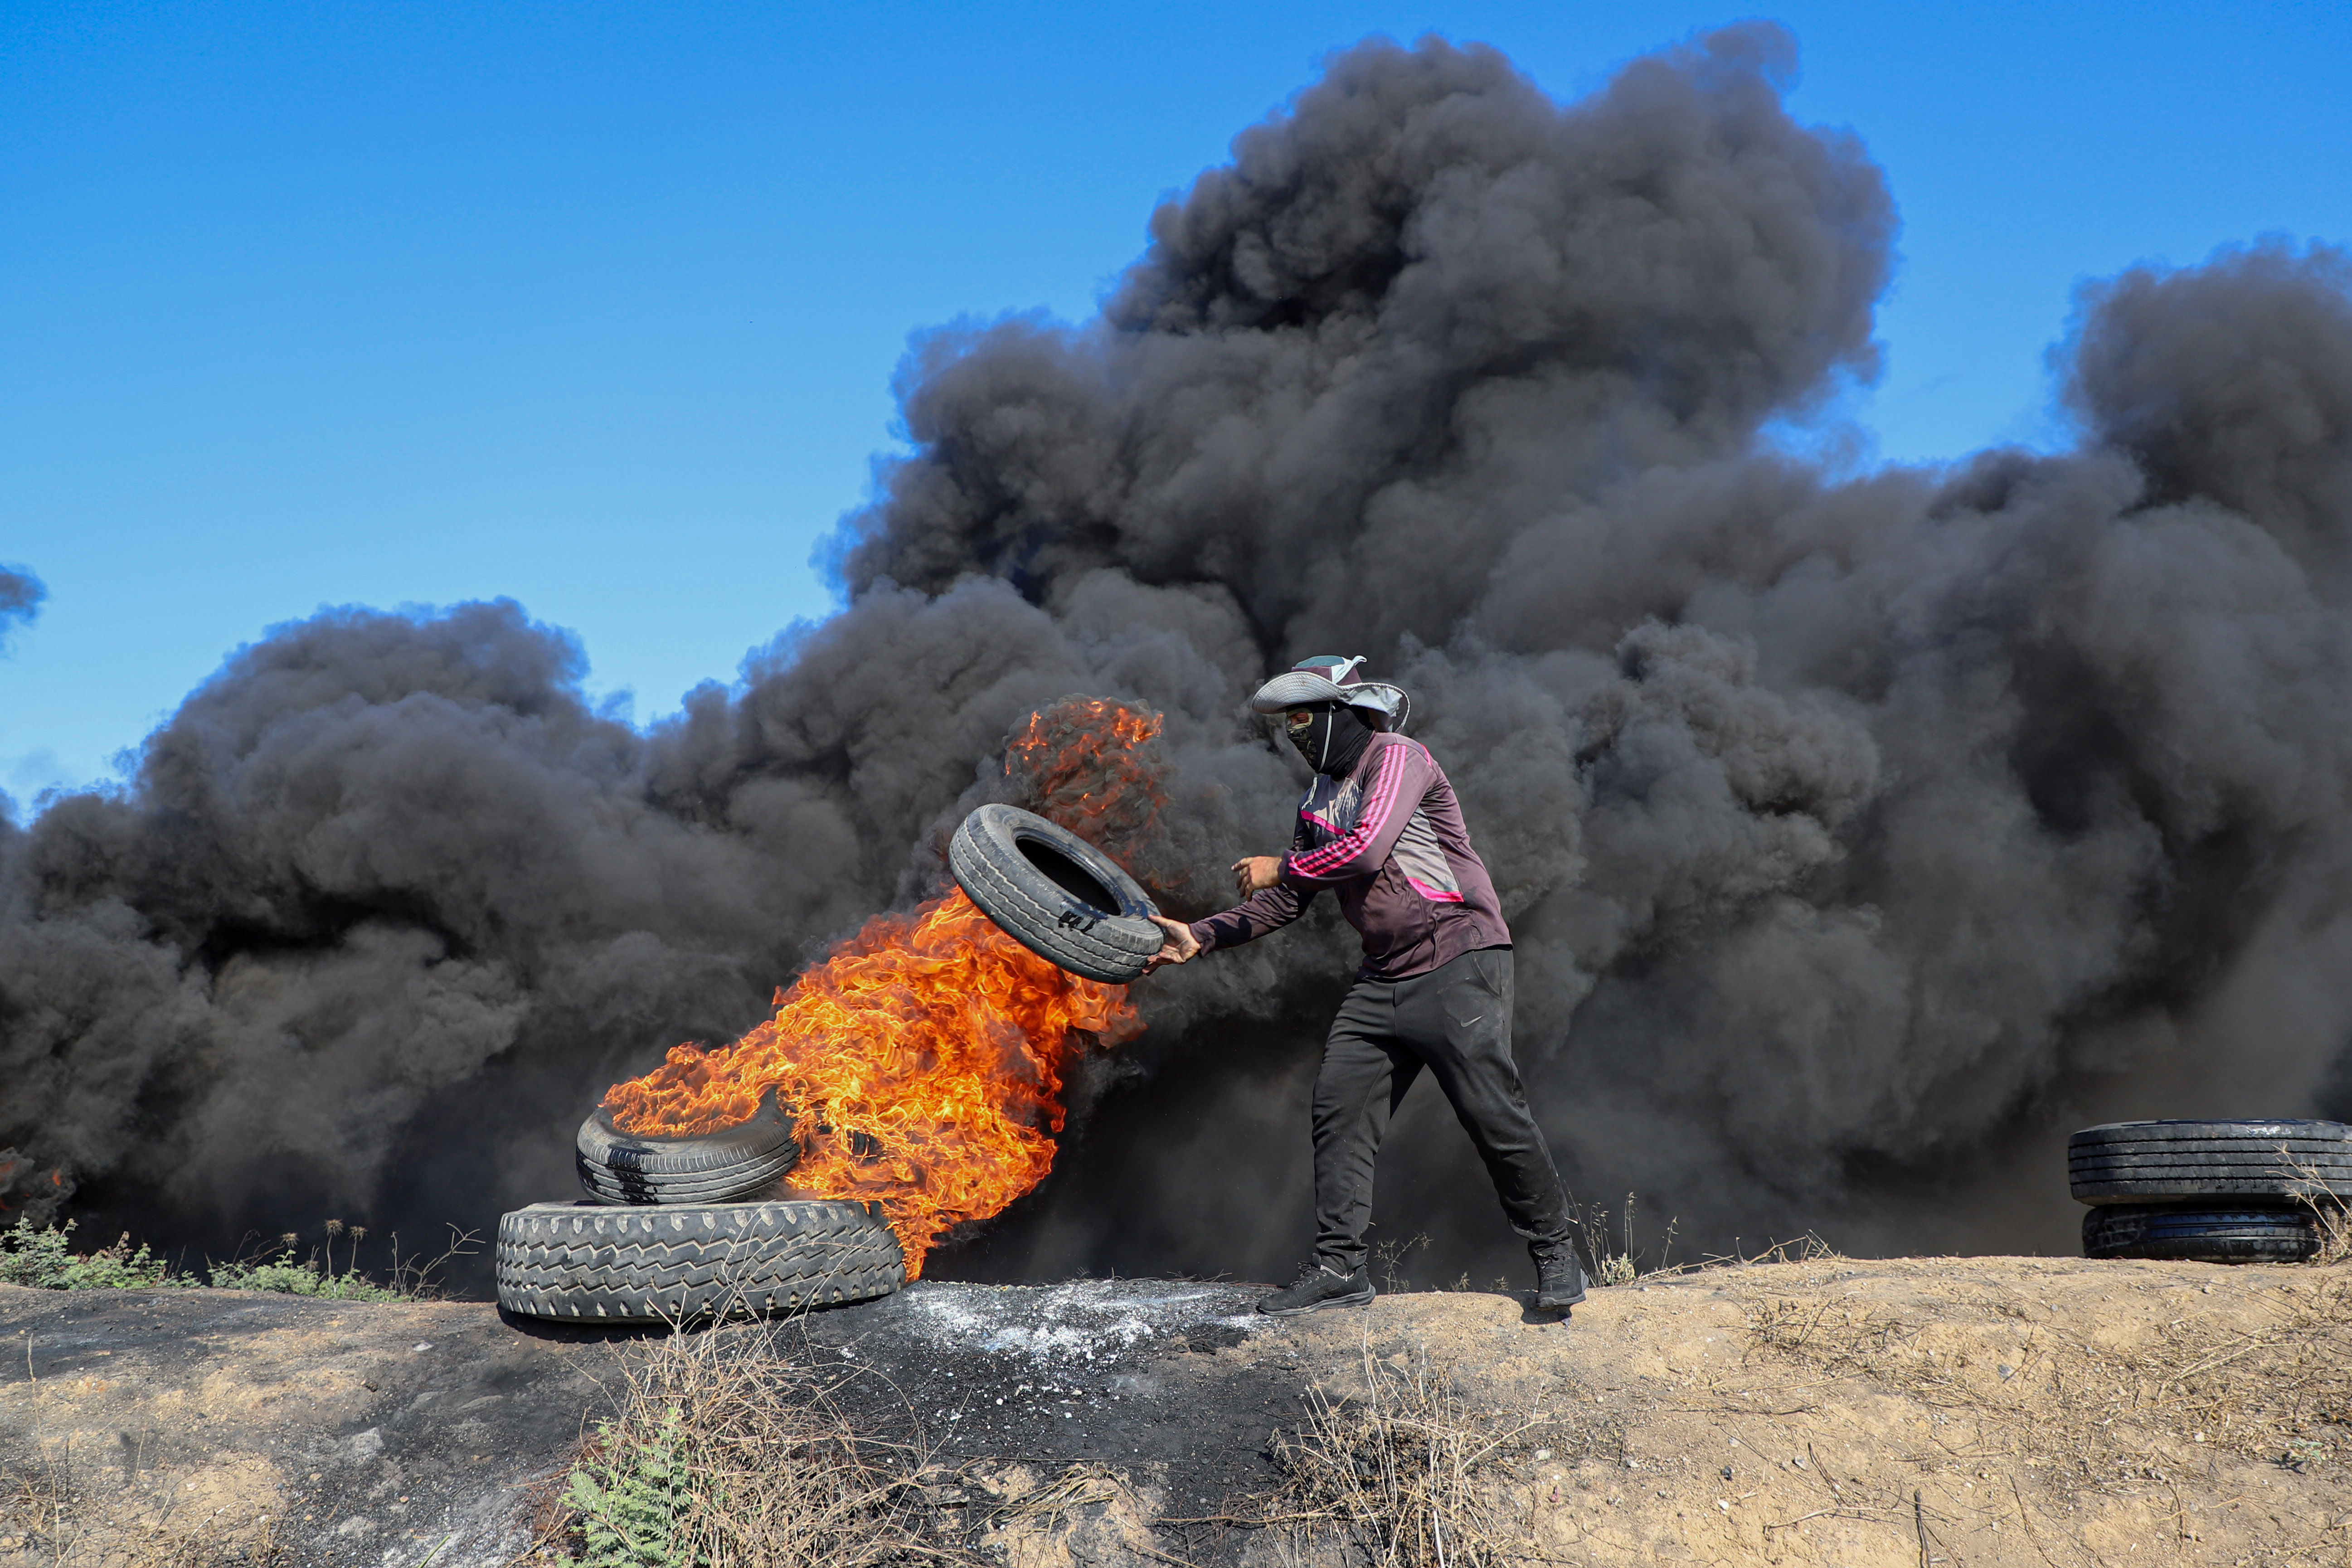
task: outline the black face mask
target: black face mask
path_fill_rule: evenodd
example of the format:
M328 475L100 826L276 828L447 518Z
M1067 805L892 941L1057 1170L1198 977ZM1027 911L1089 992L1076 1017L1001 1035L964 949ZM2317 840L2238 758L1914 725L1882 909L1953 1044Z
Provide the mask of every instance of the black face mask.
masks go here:
M1286 718L1286 734L1305 760L1320 773L1340 778L1350 773L1364 753L1373 731L1351 708L1336 706L1298 710Z

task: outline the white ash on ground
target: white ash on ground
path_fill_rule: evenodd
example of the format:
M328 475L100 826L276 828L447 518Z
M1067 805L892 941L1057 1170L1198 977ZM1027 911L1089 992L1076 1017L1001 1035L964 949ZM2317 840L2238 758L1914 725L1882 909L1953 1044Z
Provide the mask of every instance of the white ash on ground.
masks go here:
M915 1331L942 1350L978 1351L1021 1357L1044 1367L1114 1363L1150 1342L1198 1338L1230 1344L1267 1321L1253 1310L1257 1289L1213 1284L1145 1280L1080 1280L1045 1288L922 1282L905 1292Z

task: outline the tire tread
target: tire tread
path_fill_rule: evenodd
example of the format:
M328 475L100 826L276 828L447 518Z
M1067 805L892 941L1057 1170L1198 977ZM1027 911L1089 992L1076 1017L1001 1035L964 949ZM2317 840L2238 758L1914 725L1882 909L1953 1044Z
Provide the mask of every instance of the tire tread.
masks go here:
M495 1259L498 1300L510 1312L566 1321L631 1323L771 1314L887 1295L905 1282L903 1254L887 1226L863 1205L839 1200L783 1200L759 1203L615 1208L589 1204L533 1205L501 1216Z
M2323 1121L2123 1122L2078 1131L2069 1139L2068 1171L2073 1195L2086 1204L2107 1205L2155 1199L2289 1197L2326 1194L2352 1197L2352 1126Z

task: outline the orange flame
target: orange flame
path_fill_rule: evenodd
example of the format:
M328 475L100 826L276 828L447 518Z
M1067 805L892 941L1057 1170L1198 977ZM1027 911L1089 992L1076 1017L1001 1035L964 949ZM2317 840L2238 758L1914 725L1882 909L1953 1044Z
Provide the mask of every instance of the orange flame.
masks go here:
M677 1045L653 1073L613 1087L603 1101L624 1131L676 1136L709 1131L748 1119L769 1086L795 1111L802 1154L789 1182L812 1195L878 1202L917 1278L929 1249L952 1226L997 1215L1049 1173L1066 1113L1059 1098L1066 1067L1090 1037L1106 1047L1133 1037L1142 1026L1124 988L1075 977L1013 942L956 889L909 912L879 914L776 997L775 1015L725 1048ZM1066 700L1033 718L1009 748L1008 773L1024 779L1037 807L1090 839L1147 824L1160 801L1158 768L1137 760L1133 749L1160 732L1159 717L1090 700Z
M1140 749L1162 732L1161 716L1099 700L1072 696L1034 713L1007 746L1006 773L1024 789L1029 808L1058 823L1126 863L1139 836L1150 827L1164 801L1158 759Z

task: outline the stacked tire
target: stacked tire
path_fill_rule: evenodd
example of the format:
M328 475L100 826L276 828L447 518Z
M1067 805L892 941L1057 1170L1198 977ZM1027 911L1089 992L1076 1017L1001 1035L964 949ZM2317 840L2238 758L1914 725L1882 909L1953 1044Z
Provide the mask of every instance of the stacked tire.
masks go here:
M840 1200L793 1198L783 1184L799 1154L790 1112L779 1107L771 1089L749 1121L705 1134L671 1138L626 1133L602 1106L583 1123L575 1138L575 1163L586 1201L534 1205L501 1216L495 1256L498 1300L509 1312L570 1322L612 1325L702 1321L772 1314L888 1295L905 1282L903 1253L877 1205Z
M690 1137L662 1137L624 1132L601 1104L583 1123L575 1137L575 1170L589 1198L597 1203L632 1205L727 1203L749 1199L778 1187L796 1162L799 1150L793 1134L793 1118L780 1107L772 1088L764 1092L752 1116L740 1124Z
M2069 1174L2074 1197L2090 1206L2084 1224L2084 1256L2100 1258L2147 1258L2228 1263L2284 1263L2308 1260L2322 1246L2321 1215L2340 1210L2352 1196L2352 1126L2329 1121L2163 1121L2113 1123L2077 1131L2069 1140Z
M903 1254L877 1206L838 1200L776 1201L619 1207L593 1202L538 1204L501 1216L497 1247L497 1298L509 1312L588 1324L687 1323L771 1315L887 1295L904 1284Z

